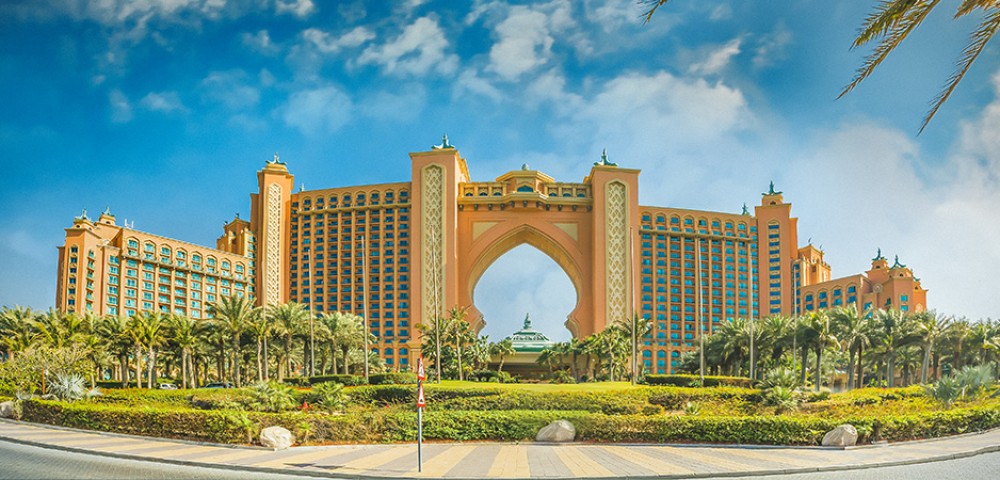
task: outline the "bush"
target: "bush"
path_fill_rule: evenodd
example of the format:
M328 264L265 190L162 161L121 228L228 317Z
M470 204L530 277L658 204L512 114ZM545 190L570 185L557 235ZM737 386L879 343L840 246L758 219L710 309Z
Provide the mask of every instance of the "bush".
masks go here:
M478 371L474 371L470 376L470 380L478 382L512 383L516 383L513 377L507 372L499 372L491 370L480 370Z
M400 385L417 384L417 378L415 373L403 372L387 372L389 373L373 374L369 375L369 381L371 385Z
M343 385L335 382L324 382L314 386L307 396L308 401L322 408L330 411L341 410L346 406L347 398Z
M268 382L259 382L250 387L248 391L249 395L245 402L246 406L251 410L269 412L278 412L287 411L293 409L298 405L295 396L291 387L274 381Z
M308 377L302 384L315 385L330 382L334 382L346 386L355 386L364 385L365 383L364 377L355 375L345 374L338 374L334 375L329 375Z
M665 385L683 387L705 387L728 386L747 388L751 388L754 384L749 378L743 377L721 376L705 376L703 385L698 375L674 374L669 375L649 374L643 378L643 383L649 385Z

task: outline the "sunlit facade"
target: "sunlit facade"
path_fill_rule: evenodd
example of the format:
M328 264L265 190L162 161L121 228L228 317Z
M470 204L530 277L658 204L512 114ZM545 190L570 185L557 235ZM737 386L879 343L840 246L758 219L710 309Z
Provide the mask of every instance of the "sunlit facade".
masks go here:
M699 331L710 332L731 318L794 314L846 305L919 311L926 307L926 292L909 269L897 261L891 267L879 252L868 272L833 280L820 248L798 244L797 219L791 216L791 206L772 185L755 208L729 213L638 205L639 170L619 167L603 155L581 182L561 182L526 165L490 181L473 181L466 160L446 141L426 152L411 153L409 181L372 185L295 191L295 178L276 156L258 172L258 191L251 195L251 218L227 222L214 250L118 226L107 211L95 222L83 216L75 220L60 251L57 304L63 311L127 314L160 310L204 319L207 305L221 295L252 295L261 306L293 301L307 305L314 314L342 311L362 315L378 340L372 346L391 368L407 369L420 351L416 325L457 306L468 306L471 326L480 330L485 321L474 304L473 291L486 268L514 247L528 243L552 258L572 281L577 300L564 325L579 339L635 314L650 319L654 328L639 354L648 371L667 374L678 365L681 354L696 347Z

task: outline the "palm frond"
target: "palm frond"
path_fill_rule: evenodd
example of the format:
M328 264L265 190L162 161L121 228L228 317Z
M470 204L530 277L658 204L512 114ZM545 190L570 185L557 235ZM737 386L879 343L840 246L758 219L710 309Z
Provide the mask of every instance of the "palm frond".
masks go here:
M668 2L670 0L638 0L638 4L650 7L647 11L642 14L643 22L645 24L650 22L653 16L657 9Z
M996 0L963 0L962 4L959 7L954 17L957 18L968 14L977 9L987 10L991 8L996 8L1000 6Z
M850 92L872 73L877 66L923 21L931 10L941 1L939 0L919 1L907 8L904 15L895 20L893 24L871 54L867 56L862 66L858 69L854 78L842 91L838 96L839 98Z
M868 43L874 39L883 37L890 31L898 26L900 20L904 18L907 12L919 3L925 3L924 0L883 0L880 4L872 13L867 16L857 37L853 43L852 48L856 48Z
M935 99L930 110L923 120L920 130L922 132L929 122L948 98L968 71L974 61L984 49L987 43L1000 28L1000 6L995 8L983 21L972 35L970 44L965 47L957 64L957 69L948 80L944 88ZM980 4L985 0L979 0Z

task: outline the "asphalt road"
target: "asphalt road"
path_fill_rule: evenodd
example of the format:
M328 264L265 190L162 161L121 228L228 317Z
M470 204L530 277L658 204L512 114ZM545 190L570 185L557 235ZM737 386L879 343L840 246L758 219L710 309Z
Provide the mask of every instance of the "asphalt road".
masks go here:
M262 480L266 479L283 480L314 478L301 476L173 465L115 458L29 446L0 440L0 479L98 479L102 480L133 479ZM971 480L1000 478L1000 451L962 459L914 465L830 472L820 472L794 475L740 478L763 480L777 478L792 480L870 480L880 479L933 480L950 479Z

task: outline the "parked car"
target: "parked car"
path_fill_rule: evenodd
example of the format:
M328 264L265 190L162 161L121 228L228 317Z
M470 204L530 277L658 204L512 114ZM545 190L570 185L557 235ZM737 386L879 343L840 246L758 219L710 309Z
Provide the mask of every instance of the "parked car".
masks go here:
M202 388L234 388L233 384L229 382L212 382L203 386Z
M176 390L178 389L177 385L170 383L160 383L159 385L159 389L166 390Z

